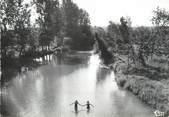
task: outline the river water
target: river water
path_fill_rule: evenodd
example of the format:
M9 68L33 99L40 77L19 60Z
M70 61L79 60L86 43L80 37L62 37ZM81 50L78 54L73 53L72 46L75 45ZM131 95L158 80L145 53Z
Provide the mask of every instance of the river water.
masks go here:
M8 87L2 91L1 100L1 108L3 111L4 116L13 117L73 117L77 116L82 117L154 117L152 110L140 101L134 96L128 92L119 89L114 79L114 75L113 71L108 70L100 65L100 60L98 56L90 53L84 53L80 52L68 57L58 57L53 55L46 58L50 58L50 62L46 65L32 71L28 71L26 74L21 74L15 78L10 82ZM94 106L89 113L87 112L85 107L79 107L79 112L75 114L73 105L69 105L77 99L81 104L85 104L88 99ZM35 59L38 61L43 61L39 59Z

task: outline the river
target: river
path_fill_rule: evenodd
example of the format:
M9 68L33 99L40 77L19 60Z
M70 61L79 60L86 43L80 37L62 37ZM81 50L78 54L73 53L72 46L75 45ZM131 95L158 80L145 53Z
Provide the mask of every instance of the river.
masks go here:
M32 71L28 71L27 73L18 75L17 77L11 80L7 88L2 90L1 94L1 103L2 115L9 117L73 117L77 116L82 117L154 117L151 109L130 93L126 91L119 89L115 81L114 77L114 72L107 69L103 67L99 64L100 60L98 56L91 53L86 53L80 52L71 56L58 58L57 56L52 55L46 58L50 58L50 62L46 65L44 65ZM87 112L85 107L79 107L79 112L75 114L73 105L69 105L77 99L81 104L85 104L88 99L94 106L89 113ZM43 60L37 59L38 62Z

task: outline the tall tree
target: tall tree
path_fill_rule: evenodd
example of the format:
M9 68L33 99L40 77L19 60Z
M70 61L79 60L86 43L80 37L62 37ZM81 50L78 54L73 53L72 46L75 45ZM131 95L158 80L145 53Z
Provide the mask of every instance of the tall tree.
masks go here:
M156 41L155 46L156 44L156 50L158 50L157 54L158 53L160 54L164 54L168 56L169 56L169 51L168 53L169 45L169 37L168 39L169 35L169 11L168 11L165 9L164 9L157 7L157 9L153 11L154 15L152 19L152 23L157 27L155 27L156 33Z
M29 33L30 25L30 10L28 10L29 5L27 4L23 4L23 0L2 0L1 2L2 24L2 52L5 56L7 54L6 51L9 50L10 43L17 46L18 49L19 47L20 55L24 49L25 48ZM16 41L15 42L15 43L12 42Z
M62 17L59 1L57 0L34 0L35 5L36 5L38 15L39 13L39 18L37 20L38 23L40 28L41 28L41 33L39 37L40 39L40 44L43 46L41 47L45 46L49 46L52 41L54 41L55 37L54 39L55 36L60 36L62 24Z
M92 47L93 37L91 31L90 22L88 13L84 10L79 8L72 0L63 0L63 6L65 21L65 35L71 38L70 44L72 49L80 50L78 49L84 50L91 49Z
M121 25L120 26L120 30L123 40L124 43L129 43L129 34L130 36L129 31L128 23L130 23L123 17L121 17L120 20Z
M153 11L154 15L152 19L152 23L157 26L169 26L169 11L167 11L164 9L157 7L157 9Z

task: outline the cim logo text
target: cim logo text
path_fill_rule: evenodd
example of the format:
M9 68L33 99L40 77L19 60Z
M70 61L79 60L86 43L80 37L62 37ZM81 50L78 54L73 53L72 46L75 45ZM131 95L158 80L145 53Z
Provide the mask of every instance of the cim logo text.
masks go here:
M158 110L157 110L155 111L154 112L155 116L158 117L164 117L165 113Z

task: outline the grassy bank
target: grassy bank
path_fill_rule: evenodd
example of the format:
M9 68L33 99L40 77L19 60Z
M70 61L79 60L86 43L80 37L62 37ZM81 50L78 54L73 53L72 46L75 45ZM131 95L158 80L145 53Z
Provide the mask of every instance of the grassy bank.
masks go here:
M117 65L116 77L117 85L123 89L130 91L146 104L150 105L154 110L158 110L162 112L165 112L165 116L168 117L169 115L169 71L168 73L169 69L168 68L164 69L158 69L156 70L152 69L148 69L141 67L132 67L131 65L128 72L125 71L127 70L126 67L127 65L123 63L121 63Z

